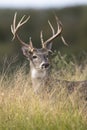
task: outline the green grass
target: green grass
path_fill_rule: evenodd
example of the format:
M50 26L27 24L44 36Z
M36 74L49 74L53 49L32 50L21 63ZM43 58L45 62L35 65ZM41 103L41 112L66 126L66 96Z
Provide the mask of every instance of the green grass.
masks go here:
M84 109L86 104L85 103L80 107L73 101L76 99L75 94L71 95L68 97L66 97L65 90L59 91L61 92L56 93L56 97L55 95L53 91L52 91L47 95L45 95L45 99L41 98L41 96L37 95L34 94L31 86L30 75L25 73L25 66L26 68L25 64L24 66L17 68L12 74L8 74L4 72L1 73L0 78L0 130L87 130L87 111ZM57 57L59 62L58 62L56 67L55 65L57 64L53 64L55 67L52 71L52 78L56 78L73 80L85 80L87 76L87 65L85 65L83 70L75 63L67 62L64 57L58 55ZM57 91L58 86L54 79L53 83ZM56 68L57 70L59 67L59 69L56 73ZM54 58L55 62L54 63L57 61Z

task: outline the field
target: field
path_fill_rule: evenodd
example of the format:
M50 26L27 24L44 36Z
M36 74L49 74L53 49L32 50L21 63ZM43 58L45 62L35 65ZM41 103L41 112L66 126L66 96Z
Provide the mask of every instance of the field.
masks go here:
M26 69L27 65L25 64L21 66L22 67L18 66L11 72L10 73L11 64L6 67L5 68L5 64L0 74L0 130L87 130L87 110L86 105L87 107L87 102L83 102L78 99L80 104L79 106L76 100L77 100L76 94L74 93L66 97L66 92L63 88L62 90L55 93L55 91L51 91L51 92L44 96L46 98L41 98L41 95L36 95L34 94L31 86L30 75L27 71ZM55 89L52 90L60 90L57 88L62 88L61 84L59 87L56 83L56 79L64 79L73 81L74 80L83 80L87 79L87 58L85 52L82 58L80 55L80 60L75 60L77 59L73 56L69 58L68 59L66 55L62 56L59 52L54 57L52 61L52 72L51 76L53 83Z

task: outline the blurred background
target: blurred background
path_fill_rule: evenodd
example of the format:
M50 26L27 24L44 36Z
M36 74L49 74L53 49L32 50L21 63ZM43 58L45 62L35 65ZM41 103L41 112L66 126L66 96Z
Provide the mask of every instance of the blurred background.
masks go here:
M44 40L47 40L51 35L51 31L48 24L48 20L50 20L56 31L56 22L54 16L55 13L59 18L61 21L63 25L63 35L66 41L69 45L67 48L62 42L60 38L56 38L54 41L53 48L53 50L60 51L62 54L75 55L75 56L80 55L87 52L87 0L63 0L65 1L57 0L34 0L36 1L30 0L6 0L0 1L0 66L3 65L3 58L5 62L5 60L6 56L9 60L9 58L14 57L18 57L18 62L24 61L26 59L25 58L22 54L21 47L18 41L16 40L12 41L12 36L11 32L10 27L12 23L14 14L16 12L18 12L17 16L18 20L25 14L27 16L29 16L30 14L31 17L27 24L26 24L20 29L19 34L22 40L28 43L29 39L29 37L32 37L32 40L35 47L41 47L40 38L40 31L43 30Z

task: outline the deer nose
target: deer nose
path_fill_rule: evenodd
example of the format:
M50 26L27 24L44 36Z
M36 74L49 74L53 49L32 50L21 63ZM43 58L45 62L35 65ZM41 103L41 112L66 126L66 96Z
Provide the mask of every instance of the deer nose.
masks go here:
M40 66L43 68L48 68L50 64L48 63L44 63Z

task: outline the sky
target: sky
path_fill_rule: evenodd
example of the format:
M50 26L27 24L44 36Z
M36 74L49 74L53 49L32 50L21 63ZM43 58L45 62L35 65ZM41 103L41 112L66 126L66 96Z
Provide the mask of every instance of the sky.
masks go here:
M6 8L4 7L9 8L16 8L14 7L19 8L45 8L56 7L60 7L61 8L62 7L78 5L85 5L86 4L87 6L87 0L0 0L0 8Z

